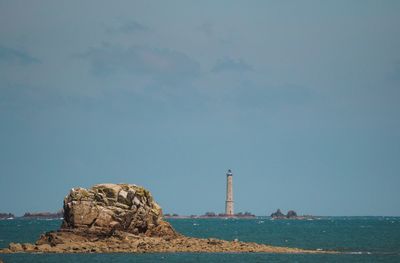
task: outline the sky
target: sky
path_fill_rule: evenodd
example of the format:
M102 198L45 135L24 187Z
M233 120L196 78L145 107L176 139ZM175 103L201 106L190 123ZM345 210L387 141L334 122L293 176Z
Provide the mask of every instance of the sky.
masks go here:
M88 187L100 183L133 183L148 188L165 212L185 215L224 211L227 169L233 170L235 211L269 215L278 208L284 211L296 210L298 214L329 215L400 215L400 1L341 0L333 1L82 1L36 1L0 0L0 212L11 212L20 215L27 211L55 211L62 208L63 199L72 187Z

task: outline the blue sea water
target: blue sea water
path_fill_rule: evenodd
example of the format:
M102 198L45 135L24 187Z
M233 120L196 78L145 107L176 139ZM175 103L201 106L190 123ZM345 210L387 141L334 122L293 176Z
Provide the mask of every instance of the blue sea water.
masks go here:
M237 238L242 241L249 241L274 245L312 249L337 250L345 253L334 255L303 255L251 253L246 254L230 253L226 254L220 253L209 254L205 253L119 254L16 254L4 255L0 254L0 258L6 263L13 262L105 262L246 262L381 262L400 262L400 217L325 217L318 220L307 221L295 220L271 220L267 218L245 219L169 219L176 230L188 236L201 237L212 237L230 240ZM10 242L34 242L40 234L46 231L58 229L61 224L61 220L28 220L18 219L0 221L0 247L7 247Z

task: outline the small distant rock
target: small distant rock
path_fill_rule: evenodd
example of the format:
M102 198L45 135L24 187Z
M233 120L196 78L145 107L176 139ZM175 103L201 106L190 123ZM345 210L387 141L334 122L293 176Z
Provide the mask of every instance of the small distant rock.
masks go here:
M286 217L290 219L293 218L297 218L297 214L294 210L290 210L290 212L289 210L286 216Z
M297 215L297 212L293 210L289 210L287 214L282 213L280 209L279 208L276 212L271 214L271 218L274 219L288 219L305 220L314 220L315 218L314 216L308 215Z
M13 219L15 218L14 214L10 213L0 213L0 220L5 219Z
M271 214L271 217L274 219L282 219L286 218L286 215L283 214L280 209L276 209L278 210L276 212Z

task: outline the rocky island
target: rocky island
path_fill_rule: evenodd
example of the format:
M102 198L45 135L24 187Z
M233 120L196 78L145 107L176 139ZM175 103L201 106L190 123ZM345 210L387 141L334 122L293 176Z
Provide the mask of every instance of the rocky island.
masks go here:
M311 220L315 219L315 217L310 215L303 215L299 216L296 214L298 213L293 210L289 210L287 214L286 215L282 213L280 209L276 209L278 210L270 215L271 219L288 219L305 220Z
M237 213L233 215L229 215L222 213L217 214L213 212L207 212L203 215L192 215L188 216L184 215L179 215L175 213L171 214L164 214L164 218L169 219L214 219L218 218L223 219L231 218L244 219L251 219L256 217L255 215L249 212L242 213L242 212Z
M22 218L27 219L56 219L63 218L63 212L61 211L53 213L51 212L26 212L22 217Z
M9 219L13 219L15 218L14 214L10 213L0 213L0 220Z
M284 247L278 247L248 242L228 241L211 238L197 238L187 237L175 231L169 223L163 220L161 207L154 201L150 192L142 187L131 184L98 184L89 189L80 188L72 189L64 199L63 220L60 230L43 233L34 244L26 243L11 243L8 248L1 249L0 253L113 253L117 252L134 253L157 252L258 252L281 253L336 253L331 251L308 250Z

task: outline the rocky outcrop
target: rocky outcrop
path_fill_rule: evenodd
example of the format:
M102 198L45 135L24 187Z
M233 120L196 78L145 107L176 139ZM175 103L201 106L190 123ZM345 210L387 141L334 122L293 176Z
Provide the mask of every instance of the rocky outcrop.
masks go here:
M143 188L135 185L127 184L98 184L89 189L80 188L72 189L69 194L64 200L64 219L61 229L72 229L86 233L99 234L109 234L118 230L137 235L142 234L148 236L175 236L177 234L169 224L163 221L161 207L154 201L150 192Z
M23 243L10 243L8 248L0 249L0 253L18 253L22 252L31 253L111 253L122 252L126 253L163 252L256 252L279 253L334 253L323 251L305 250L293 248L275 247L263 244L250 243L246 242L220 240L211 238L205 239L186 237L176 232L169 223L163 220L161 208L153 199L149 191L139 186L128 184L100 184L88 189L80 188L72 189L64 201L64 218L61 228L57 231L48 232L41 235L35 244Z
M289 210L286 216L288 219L295 218L297 218L297 213L293 210Z
M12 219L16 217L12 214L10 213L0 213L0 220L3 219Z
M286 215L282 213L280 209L279 208L276 212L271 214L271 218L274 219L288 219L305 220L314 220L316 217L309 215L297 215L296 211L290 209Z
M72 230L61 230L63 231L46 233L36 244L19 244L11 243L8 249L0 250L0 253L18 253L22 252L29 253L122 253L154 253L187 252L191 253L196 252L208 252L213 253L230 252L245 253L252 252L275 253L335 253L331 252L282 247L278 247L248 242L232 241L228 241L211 238L204 239L181 236L174 238L152 237L140 236L125 232L119 231L114 232L112 236L106 237L82 235Z
M282 219L286 218L286 215L282 213L280 209L276 209L278 210L276 212L271 214L271 217L274 219Z

